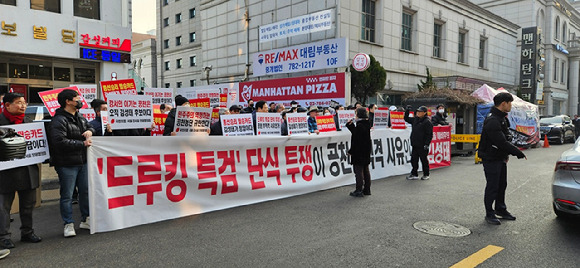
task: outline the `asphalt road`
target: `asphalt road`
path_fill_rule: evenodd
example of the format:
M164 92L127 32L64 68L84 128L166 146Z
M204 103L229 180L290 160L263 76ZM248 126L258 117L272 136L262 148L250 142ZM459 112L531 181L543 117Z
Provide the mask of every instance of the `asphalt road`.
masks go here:
M499 226L488 225L484 220L483 193L485 182L482 166L473 164L473 157L453 157L451 167L433 171L429 181L408 181L399 176L373 181L372 196L357 199L348 195L354 186L348 186L295 197L225 210L106 233L91 235L85 230L77 230L77 237L64 239L57 202L45 203L35 211L35 229L44 241L37 244L19 242L19 219L14 222L11 229L16 246L10 256L0 261L0 267L285 267L449 267L489 245L505 248L477 267L580 267L580 221L557 220L551 208L551 178L555 163L561 153L572 146L568 144L527 150L528 160L511 159L508 165L507 208L518 218L514 222L504 222ZM472 234L457 238L436 236L422 233L412 227L417 221L444 221L469 228Z

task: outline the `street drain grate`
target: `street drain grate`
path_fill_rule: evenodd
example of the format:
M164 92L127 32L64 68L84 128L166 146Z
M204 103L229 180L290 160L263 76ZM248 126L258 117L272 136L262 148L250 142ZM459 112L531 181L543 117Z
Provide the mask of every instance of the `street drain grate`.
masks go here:
M437 221L421 221L413 224L414 228L422 232L433 235L448 237L461 237L469 235L471 232L468 228L455 224L445 222Z

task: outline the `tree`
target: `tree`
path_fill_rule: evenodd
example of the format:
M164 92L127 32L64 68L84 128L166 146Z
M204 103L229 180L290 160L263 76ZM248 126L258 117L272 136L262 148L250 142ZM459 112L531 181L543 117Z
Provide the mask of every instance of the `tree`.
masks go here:
M351 77L351 94L356 100L361 102L364 106L369 97L374 96L378 93L377 92L385 88L386 82L386 71L374 57L371 54L370 57L371 61L368 69L362 72L357 71L350 65Z
M434 89L436 88L434 82L433 84L433 79L432 75L431 75L428 67L426 67L427 77L425 83L423 80L419 80L421 84L417 84L418 90L421 91L425 89Z

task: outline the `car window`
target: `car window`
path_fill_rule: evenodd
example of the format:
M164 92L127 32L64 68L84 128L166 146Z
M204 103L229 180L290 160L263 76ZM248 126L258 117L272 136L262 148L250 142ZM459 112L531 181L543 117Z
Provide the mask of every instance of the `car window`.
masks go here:
M560 117L546 117L548 118L543 118L539 121L540 123L551 124L561 124L563 121L564 120Z

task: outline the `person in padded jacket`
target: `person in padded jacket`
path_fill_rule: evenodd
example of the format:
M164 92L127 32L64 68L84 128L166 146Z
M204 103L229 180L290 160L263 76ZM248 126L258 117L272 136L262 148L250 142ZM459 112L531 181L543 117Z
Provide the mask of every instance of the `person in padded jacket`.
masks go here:
M50 125L49 146L51 158L50 163L54 166L59 178L60 188L60 206L61 216L64 222L64 237L71 237L76 236L72 214L72 196L75 185L78 189L79 195L79 204L82 220L78 228L85 229L90 229L89 218L88 182L87 161L87 147L91 146L92 142L91 138L95 130L90 125L86 119L78 112L83 105L81 98L77 91L65 89L58 94L57 99L61 107L57 109Z
M484 122L479 145L478 150L479 157L483 160L484 173L486 178L486 185L484 197L484 203L486 211L485 219L489 224L498 225L501 223L497 216L507 220L513 220L517 219L508 211L505 202L505 193L507 186L507 167L508 157L510 154L515 156L519 159L527 157L519 149L509 142L510 138L509 129L509 122L506 117L511 108L511 104L514 99L510 93L504 92L497 94L494 98L494 107L491 108L490 113L487 117ZM492 205L495 201L495 211Z
M175 136L176 134L174 131L174 127L177 107L182 106L189 107L189 100L181 95L177 95L175 98L176 107L170 110L166 119L164 127L164 131L163 136Z
M419 107L416 111L414 119L408 115L412 107L408 106L405 112L404 118L407 123L412 124L411 141L412 151L411 158L412 172L406 179L415 180L419 179L418 174L418 161L421 160L423 173L422 180L429 180L429 163L427 157L429 150L430 142L432 141L433 133L433 126L427 115L427 108L424 106Z
M435 115L432 116L431 121L433 126L445 126L450 124L446 121L447 116L445 112L445 107L443 104L439 104L437 107L437 109Z
M363 195L371 195L370 187L371 185L371 180L369 168L371 157L372 146L370 132L371 126L366 109L367 108L361 107L356 109L356 126L352 119L347 122L346 126L352 134L351 139L351 147L348 152L351 157L351 164L353 165L356 182L356 186L355 191L350 193L351 196L358 197L363 197Z

